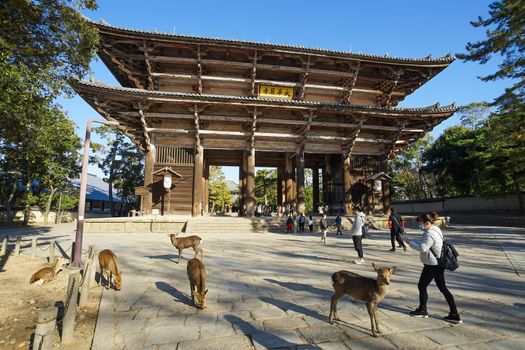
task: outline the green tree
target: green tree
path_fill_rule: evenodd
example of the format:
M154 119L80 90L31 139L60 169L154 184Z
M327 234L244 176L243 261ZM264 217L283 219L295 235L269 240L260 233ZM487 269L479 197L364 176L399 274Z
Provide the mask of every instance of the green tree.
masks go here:
M277 205L277 169L260 169L256 171L255 184L255 188L256 202L265 204L273 206Z
M231 203L232 199L232 195L228 189L225 177L221 167L219 166L210 166L209 171L209 204L210 212L220 211L224 211L225 206Z
M433 140L432 136L426 134L426 136L409 145L405 150L397 155L389 164L389 171L393 179L391 184L392 188L392 197L395 199L420 199L432 197L434 196L435 189L432 182L428 179L423 169L424 164L423 155L430 147Z
M478 17L477 21L470 22L475 27L486 27L486 39L473 43L468 43L466 47L467 53L460 53L456 56L465 61L472 61L485 64L494 56L503 58L497 71L481 78L484 81L492 81L502 79L514 79L514 84L495 100L495 105L506 106L513 105L515 100L525 103L525 37L524 33L525 23L525 3L521 0L498 0L489 5L489 18Z
M103 146L99 144L93 144L96 154L91 158L91 162L97 164L103 172L105 176L104 181L108 182L108 190L111 214L112 216L116 215L114 208L113 187L127 206L136 206L136 197L134 194L134 188L143 184L143 178L144 158L142 152L120 131L105 125L93 129L107 142L108 146Z

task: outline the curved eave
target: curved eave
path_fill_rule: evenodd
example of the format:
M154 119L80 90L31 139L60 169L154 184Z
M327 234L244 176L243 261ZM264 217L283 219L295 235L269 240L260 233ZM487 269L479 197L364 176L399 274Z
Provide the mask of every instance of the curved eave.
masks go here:
M226 103L231 102L243 103L247 105L281 106L300 107L315 109L324 109L345 111L368 112L375 112L383 114L452 114L457 111L457 107L453 104L446 106L441 106L437 104L428 107L416 108L385 107L362 105L354 105L330 103L311 101L288 100L282 99L269 99L250 97L189 93L185 93L147 90L122 87L115 87L99 82L92 82L76 80L73 85L74 89L81 95L85 92L91 92L97 94L114 94L126 96L132 96L140 98L155 98L178 99L204 103L209 102L222 102Z
M421 58L407 58L375 55L336 50L323 49L300 46L247 41L183 35L129 29L100 23L92 22L98 29L101 34L106 34L146 40L181 43L218 45L220 46L241 48L246 49L259 49L281 51L302 55L306 54L326 56L348 60L357 60L378 63L400 65L398 64L419 66L426 67L441 67L445 68L455 60L450 54L442 57L434 58L428 56Z

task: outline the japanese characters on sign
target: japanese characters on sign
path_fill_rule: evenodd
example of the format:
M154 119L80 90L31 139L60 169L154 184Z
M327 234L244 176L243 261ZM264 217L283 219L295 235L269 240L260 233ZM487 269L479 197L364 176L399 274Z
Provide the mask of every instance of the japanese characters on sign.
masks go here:
M275 98L292 99L294 95L294 88L292 87L275 86L269 85L259 85L259 97L270 97Z

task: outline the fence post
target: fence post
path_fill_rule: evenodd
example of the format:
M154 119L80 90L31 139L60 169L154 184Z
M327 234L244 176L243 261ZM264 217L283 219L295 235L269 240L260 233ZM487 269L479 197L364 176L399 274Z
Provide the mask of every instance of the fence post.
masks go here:
M83 273L82 285L81 287L79 303L79 307L83 307L87 305L88 301L89 292L89 288L91 276L92 267L94 262L94 244L89 246L88 258L86 261Z
M54 241L51 241L49 244L49 263L53 263L55 260L55 245Z
M15 254L16 256L20 255L21 243L21 236L17 236L15 246Z
M65 305L65 310L63 319L62 324L62 343L71 342L74 338L74 332L76 315L76 311L78 296L78 292L80 279L80 275L79 270L72 270L69 276L69 280Z
M5 255L7 251L7 247L8 241L9 236L6 234L3 239L2 243L2 247L0 251L0 256L4 256Z
M31 253L30 257L31 259L35 259L36 257L37 239L38 238L34 237L32 238L31 249Z
M33 341L33 350L51 350L53 347L53 336L56 323L57 314L58 310L56 306L52 305L49 305L42 310L39 314L37 324Z

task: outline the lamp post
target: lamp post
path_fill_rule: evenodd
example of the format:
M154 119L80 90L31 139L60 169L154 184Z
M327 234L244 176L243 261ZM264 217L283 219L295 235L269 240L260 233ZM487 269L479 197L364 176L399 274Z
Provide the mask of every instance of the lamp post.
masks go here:
M172 182L172 176L170 172L166 171L163 175L163 185L164 189L168 192L167 214L169 215L170 209L170 198Z
M88 120L87 123L83 154L81 178L80 181L80 192L78 208L77 223L76 235L74 245L73 260L69 266L73 268L80 268L82 265L82 259L81 261L84 222L85 208L85 204L87 184L90 138L92 125L94 122L109 125L119 125L119 123L115 121L95 120Z

